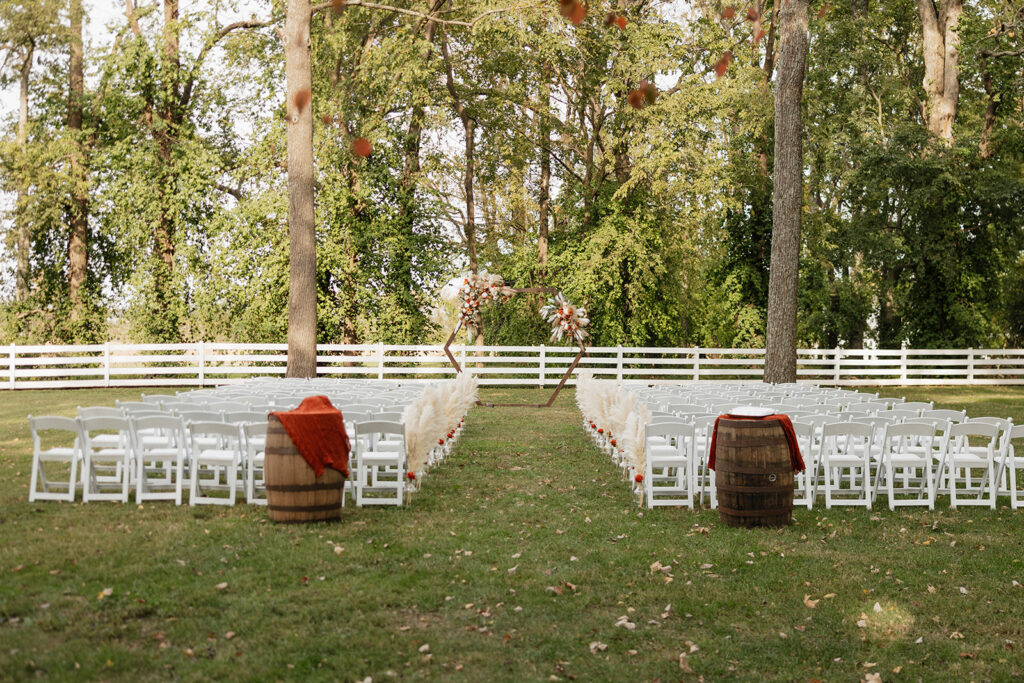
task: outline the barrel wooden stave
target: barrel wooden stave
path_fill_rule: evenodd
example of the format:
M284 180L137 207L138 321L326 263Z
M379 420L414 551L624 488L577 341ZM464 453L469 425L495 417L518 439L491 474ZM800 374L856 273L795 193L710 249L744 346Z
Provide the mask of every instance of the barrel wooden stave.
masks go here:
M726 525L736 527L753 527L758 526L777 527L791 524L794 493L794 477L788 443L781 424L774 420L735 420L723 418L718 421L716 448L716 480L718 504L721 519Z
M301 523L338 520L341 516L342 495L345 478L338 470L327 468L319 478L295 446L281 422L275 416L269 416L265 450L264 471L267 493L268 514L271 520L282 523Z

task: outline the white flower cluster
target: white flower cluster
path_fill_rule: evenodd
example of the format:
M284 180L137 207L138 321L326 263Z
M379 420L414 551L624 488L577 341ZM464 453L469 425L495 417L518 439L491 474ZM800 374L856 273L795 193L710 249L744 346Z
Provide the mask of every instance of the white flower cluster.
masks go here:
M582 307L577 308L559 292L554 298L548 300L548 304L541 308L540 313L552 326L551 342L560 342L565 336L581 345L588 335L586 328L589 323L586 309Z
M476 322L483 303L497 300L503 296L508 297L509 289L504 286L504 282L501 276L483 270L476 273L467 274L460 289L460 321L465 324L472 324Z

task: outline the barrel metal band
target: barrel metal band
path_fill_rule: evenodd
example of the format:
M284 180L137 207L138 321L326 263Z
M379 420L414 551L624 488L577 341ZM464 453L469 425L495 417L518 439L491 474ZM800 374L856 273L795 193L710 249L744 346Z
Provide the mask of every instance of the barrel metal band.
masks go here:
M789 446L784 438L758 437L753 437L741 438L733 437L731 438L722 438L716 442L717 447L736 448L747 448L773 446Z
M324 483L300 485L268 485L264 488L269 491L290 493L295 492L330 491L340 491L344 482L340 484L330 484Z
M787 493L790 487L770 486L735 486L716 482L717 490L732 493Z
M766 470L762 467L744 466L734 465L729 462L723 462L720 458L716 463L715 470L720 473L753 474L767 475L774 474L781 476L792 473L792 470L774 471L776 470Z
M747 517L770 516L774 514L782 514L791 513L793 509L792 505L780 508L771 508L756 510L736 510L728 507L724 507L719 504L718 508L720 512L736 517Z
M268 509L271 510L281 512L319 512L332 511L340 508L341 506L340 502L333 504L315 506L294 506L268 505Z

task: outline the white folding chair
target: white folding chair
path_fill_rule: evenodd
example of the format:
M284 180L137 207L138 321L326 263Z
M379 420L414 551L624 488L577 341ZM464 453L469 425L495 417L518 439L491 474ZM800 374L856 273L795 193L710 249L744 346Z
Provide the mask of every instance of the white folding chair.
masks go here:
M995 449L1000 430L997 425L975 422L954 424L949 428L936 477L936 490L946 489L949 493L951 510L961 505L981 505L995 509L996 499ZM940 488L939 482L943 482L944 486Z
M184 424L181 418L168 415L136 417L130 421L135 463L136 502L140 503L146 500L173 500L176 505L181 505L185 474L184 469L187 456L187 445Z
M694 501L695 465L694 426L680 421L675 423L648 424L645 428L645 445L646 463L643 485L648 507L663 506L685 506L693 509Z
M28 419L33 443L33 456L30 482L29 501L43 500L74 501L78 479L78 469L82 460L79 424L76 419L56 416L46 416L34 417L30 415ZM43 448L42 442L44 437L48 442L60 440L58 444ZM47 476L47 464L51 465L51 475ZM54 464L60 468L60 476L54 470ZM68 475L63 474L63 467L67 467Z
M999 448L999 470L996 478L999 486L998 495L1009 495L1012 509L1018 509L1024 507L1024 498L1020 494L1024 492L1018 491L1017 480L1017 470L1024 470L1024 446L1021 447L1019 455L1013 442L1024 440L1024 425L1013 425L1011 421L1007 420Z
M706 497L710 509L717 509L717 491L715 479L715 472L708 467L710 445L714 430L714 426L718 416L708 415L693 419L694 436L695 472L697 479L695 490L699 503L703 504Z
M397 422L376 421L371 419L358 424L356 428L356 455L355 478L353 482L357 506L370 505L402 505L404 501L406 451L404 426Z
M266 435L268 423L266 421L241 425L246 453L245 463L246 481L245 488L247 504L266 505L264 473Z
M933 425L924 423L914 424L899 424L893 423L885 427L880 444L880 464L875 481L874 496L880 489L884 480L890 510L894 510L896 506L927 505L930 510L934 508L935 496L933 444L936 430ZM914 497L901 497L909 494Z
M130 489L133 457L131 429L128 418L101 417L79 418L80 438L83 455L83 502L108 500L128 503ZM114 492L104 492L102 488L114 488Z
M844 422L823 425L818 454L818 464L825 490L826 509L835 505L865 506L870 509L872 492L871 463L874 429L872 425ZM844 472L848 479L848 487L844 488L842 482ZM815 498L817 495L817 480L815 486Z
M815 495L814 484L814 474L816 470L816 451L815 426L811 423L794 420L792 423L797 440L798 446L805 459L805 471L796 472L794 478L795 482L794 505L805 505L808 509L812 509Z
M193 422L187 425L190 441L190 505L202 504L235 505L238 480L238 472L242 462L241 430L239 425L232 425L222 422ZM227 497L211 495L203 491L227 489Z

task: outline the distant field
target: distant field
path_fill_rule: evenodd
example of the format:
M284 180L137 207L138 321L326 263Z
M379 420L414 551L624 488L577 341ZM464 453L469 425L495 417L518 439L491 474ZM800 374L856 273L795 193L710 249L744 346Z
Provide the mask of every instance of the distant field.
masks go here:
M74 414L75 406L112 404L115 398L139 398L139 390L2 391L0 401L0 679L117 680L196 679L407 680L432 679L476 681L571 680L860 680L875 672L884 680L1009 680L1024 672L1024 511L978 509L890 511L796 510L794 526L779 530L740 530L721 526L716 510L638 509L616 467L585 440L570 389L549 410L473 408L461 443L447 461L430 473L408 509L346 509L340 524L295 527L270 524L263 508L176 507L169 504L27 503L31 451L26 414ZM882 393L1024 421L1024 388L883 388ZM544 401L551 391L484 389L485 400L504 402Z

